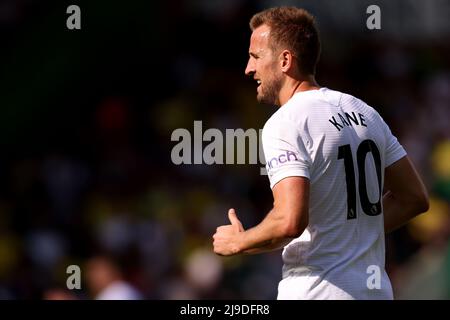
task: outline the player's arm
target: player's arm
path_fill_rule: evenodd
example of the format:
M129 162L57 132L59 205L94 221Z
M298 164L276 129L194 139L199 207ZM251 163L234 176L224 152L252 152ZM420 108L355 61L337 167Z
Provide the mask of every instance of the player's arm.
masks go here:
M293 239L302 234L308 224L309 188L309 179L302 177L287 177L278 182L273 188L274 204L273 208L267 215L260 224L245 231L244 230L233 209L230 209L229 216L232 225L221 226L217 229L216 233L213 237L214 241L214 250L217 254L224 255L231 255L239 253L259 253L282 248Z
M427 191L419 175L407 155L385 169L385 188L386 192L383 198L384 220L385 232L388 233L400 227L417 215L428 210L429 206Z

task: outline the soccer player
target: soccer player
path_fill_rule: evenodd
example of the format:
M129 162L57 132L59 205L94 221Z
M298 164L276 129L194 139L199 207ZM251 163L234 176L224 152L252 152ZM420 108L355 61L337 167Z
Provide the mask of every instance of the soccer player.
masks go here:
M254 15L250 22L252 33L250 41L249 58L245 73L257 80L257 101L280 106L263 127L262 140L268 175L274 199L273 208L258 226L245 231L233 208L228 213L231 224L218 227L213 237L214 252L220 255L233 255L241 253L257 253L284 248L282 254L283 262L282 279L278 286L278 299L393 299L391 283L385 270L385 234L401 226L420 213L428 210L428 196L423 183L404 150L379 114L364 102L350 95L319 86L314 77L320 49L319 35L313 18L306 10L290 7L280 7L266 10ZM380 278L370 285L368 279L372 273Z

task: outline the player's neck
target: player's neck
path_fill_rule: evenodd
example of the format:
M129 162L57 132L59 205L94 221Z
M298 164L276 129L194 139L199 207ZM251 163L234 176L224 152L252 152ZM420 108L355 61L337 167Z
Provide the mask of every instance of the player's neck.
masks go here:
M321 88L317 83L314 77L312 75L302 79L288 78L285 84L280 92L280 106L284 105L288 101L292 98L295 93L312 90L317 90Z

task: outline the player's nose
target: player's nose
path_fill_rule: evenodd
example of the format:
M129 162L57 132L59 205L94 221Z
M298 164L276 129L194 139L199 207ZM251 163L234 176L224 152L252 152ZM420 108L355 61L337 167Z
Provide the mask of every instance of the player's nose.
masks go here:
M248 77L249 76L253 75L256 71L254 65L251 61L252 60L249 60L245 69L245 73Z

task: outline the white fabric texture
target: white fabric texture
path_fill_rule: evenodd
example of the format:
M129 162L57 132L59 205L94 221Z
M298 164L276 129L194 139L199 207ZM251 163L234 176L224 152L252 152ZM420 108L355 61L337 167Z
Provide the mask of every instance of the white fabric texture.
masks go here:
M385 246L381 194L383 189L384 169L405 156L405 151L382 118L373 108L353 96L325 88L297 93L285 104L276 111L263 127L262 139L267 171L271 188L286 177L301 176L310 179L309 225L300 237L290 242L283 250L283 278L279 286L279 299L392 299L392 288L385 270ZM380 288L369 288L367 281L372 274L367 270L372 265L380 268Z

